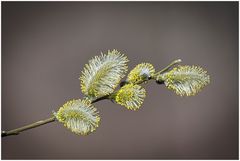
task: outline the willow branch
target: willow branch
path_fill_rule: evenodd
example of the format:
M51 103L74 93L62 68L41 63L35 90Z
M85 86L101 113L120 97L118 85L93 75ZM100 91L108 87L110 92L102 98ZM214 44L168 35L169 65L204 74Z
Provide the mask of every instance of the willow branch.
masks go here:
M4 137L13 135L17 135L24 131L38 127L52 122L56 121L56 120L55 116L53 116L49 118L44 120L41 120L31 124L18 128L8 131L2 131L1 136ZM171 63L166 67L160 71L155 74L155 75L163 73L170 69L171 67L181 62L181 59L178 59L176 60ZM111 99L111 94L109 95L105 95L107 96L100 97L94 100L93 99L91 103L93 103L106 99ZM120 84L120 87L124 86L127 82L126 81L122 81ZM158 84L163 84L163 82L159 82L157 81ZM154 79L156 79L152 77L150 78L149 79L149 80Z

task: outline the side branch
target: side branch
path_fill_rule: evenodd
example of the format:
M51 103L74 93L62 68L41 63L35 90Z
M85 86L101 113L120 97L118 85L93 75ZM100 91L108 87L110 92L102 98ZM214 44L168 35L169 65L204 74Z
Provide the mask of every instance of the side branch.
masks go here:
M160 71L155 74L161 74L167 71L173 66L183 61L180 59L178 59L174 61L170 63L170 64Z

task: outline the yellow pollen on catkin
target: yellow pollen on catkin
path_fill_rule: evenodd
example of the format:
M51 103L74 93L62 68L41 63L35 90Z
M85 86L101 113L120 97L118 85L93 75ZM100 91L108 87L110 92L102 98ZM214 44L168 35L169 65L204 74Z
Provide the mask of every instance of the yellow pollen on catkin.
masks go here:
M166 73L161 76L163 79L165 84L169 89L174 91L177 95L184 96L191 96L195 95L202 90L202 88L209 84L210 82L210 77L205 70L198 66L190 66L184 65L186 66L180 66L176 67L170 71Z
M80 77L81 83L81 89L84 95L85 95L92 98L98 98L106 95L112 93L117 86L125 75L127 71L127 62L129 61L125 55L114 49L113 51L108 50L107 54L103 54L102 52L100 56L96 56L89 61L89 64L86 64L82 73Z
M79 99L77 100L73 100L66 102L63 106L59 108L58 112L55 115L58 121L64 124L65 128L66 127L76 134L81 135L87 135L92 132L96 130L96 129L99 125L100 119L100 117L96 108L91 104L90 100L86 99L81 100Z
M145 97L146 97L146 93L145 89L140 86L141 85L128 84L124 86L116 93L115 100L118 104L125 106L127 109L131 110L135 110L139 109L143 102Z
M152 64L148 63L140 63L142 64L138 64L134 69L130 71L129 75L127 77L127 82L135 84L139 84L143 82L148 80L150 77L154 75L155 71L155 70Z

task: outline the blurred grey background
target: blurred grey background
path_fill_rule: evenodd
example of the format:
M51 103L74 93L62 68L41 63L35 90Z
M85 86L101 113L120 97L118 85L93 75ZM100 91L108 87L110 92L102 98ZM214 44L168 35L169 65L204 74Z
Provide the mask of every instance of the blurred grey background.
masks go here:
M145 85L147 92L147 96L143 105L138 112L129 111L123 107L107 100L96 103L102 117L101 124L95 133L85 136L78 136L72 133L61 124L57 122L49 124L24 132L19 135L2 138L2 159L238 159L238 2L2 2L2 130L8 130L43 119L48 118L53 110L56 110L69 99L84 97L80 90L79 78L81 71L90 58L110 49L117 49L129 57L129 69L142 62L152 63L156 69L160 70L172 61L179 58L183 60L182 64L199 65L208 71L211 77L211 84L205 88L197 96L181 98L162 85L158 85L153 81Z

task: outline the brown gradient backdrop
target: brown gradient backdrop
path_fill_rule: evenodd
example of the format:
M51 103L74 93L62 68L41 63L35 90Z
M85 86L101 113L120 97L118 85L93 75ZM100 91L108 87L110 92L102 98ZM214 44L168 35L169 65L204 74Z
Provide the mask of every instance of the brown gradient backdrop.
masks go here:
M81 71L90 58L108 50L115 48L126 54L130 60L129 69L142 62L150 62L159 70L175 59L182 58L183 64L194 65L199 65L208 70L211 77L211 84L195 97L181 98L162 85L158 85L153 81L145 85L148 93L142 108L138 112L129 111L123 107L106 100L94 104L99 110L102 117L101 124L95 133L85 136L78 136L65 129L63 125L57 122L45 125L22 133L18 136L13 136L2 139L2 159L238 159L238 2L208 2L194 3L168 2L73 2L65 3L47 2L41 3L17 2L2 2L2 129L9 130L42 119L48 118L53 110L57 110L63 103L70 99L83 97L78 79Z

